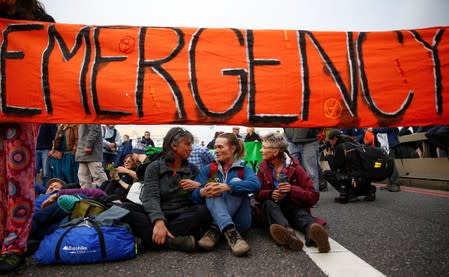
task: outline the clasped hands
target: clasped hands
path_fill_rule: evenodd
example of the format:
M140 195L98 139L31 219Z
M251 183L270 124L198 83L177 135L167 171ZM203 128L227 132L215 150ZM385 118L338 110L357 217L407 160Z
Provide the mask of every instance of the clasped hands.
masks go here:
M230 186L224 183L212 182L208 182L200 191L200 195L203 197L216 197L220 196L223 192L231 191Z

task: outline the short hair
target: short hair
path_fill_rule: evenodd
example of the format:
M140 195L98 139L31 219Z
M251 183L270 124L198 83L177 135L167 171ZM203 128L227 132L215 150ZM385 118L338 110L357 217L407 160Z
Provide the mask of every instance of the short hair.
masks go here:
M266 135L262 137L263 142L267 142L271 144L272 147L279 149L279 155L284 155L284 153L288 153L288 144L284 137L280 134L276 132L273 132Z
M340 138L342 134L342 131L338 129L334 129L330 131L328 135L328 139L332 139L338 137L336 138Z

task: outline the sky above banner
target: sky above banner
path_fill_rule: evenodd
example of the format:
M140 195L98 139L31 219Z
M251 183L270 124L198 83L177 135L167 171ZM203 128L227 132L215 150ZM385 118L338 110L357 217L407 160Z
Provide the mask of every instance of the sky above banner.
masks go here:
M126 1L116 0L80 0L74 1L42 0L48 12L53 15L58 22L80 24L105 25L121 25L175 27L262 29L285 29L319 31L384 31L410 29L449 25L449 18L447 14L449 7L449 1L443 0L366 0L362 1L358 0L276 0L229 0L225 1L193 0L188 1L170 0L159 1L151 0L130 0Z

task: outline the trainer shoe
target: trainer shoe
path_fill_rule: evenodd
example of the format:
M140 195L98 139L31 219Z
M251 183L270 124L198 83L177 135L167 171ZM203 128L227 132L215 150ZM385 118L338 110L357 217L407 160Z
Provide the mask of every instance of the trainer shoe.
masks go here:
M279 245L283 245L287 246L290 250L298 251L302 250L303 246L303 242L298 238L292 229L289 229L281 225L277 224L271 224L269 230L270 234L273 240Z
M10 273L22 265L25 261L24 257L23 255L13 254L2 254L0 260L0 274L6 274Z
M233 255L238 257L246 255L250 250L251 249L247 242L243 239L236 229L235 226L231 226L227 228L224 234L227 240L228 244L231 248L231 251Z
M193 252L195 249L195 238L192 236L178 236L174 238L167 238L165 246L170 249L179 251L188 252Z
M328 233L325 228L321 225L317 223L314 223L310 225L309 229L310 239L314 241L316 244L320 253L326 253L330 251L330 245L328 239Z
M217 225L211 225L210 227L198 242L198 246L203 249L208 250L212 250L219 241L220 237L220 231Z

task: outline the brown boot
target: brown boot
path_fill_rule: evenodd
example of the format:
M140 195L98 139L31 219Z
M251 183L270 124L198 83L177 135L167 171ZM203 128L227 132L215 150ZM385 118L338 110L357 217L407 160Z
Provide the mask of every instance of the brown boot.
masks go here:
M244 239L243 241L243 239L234 226L225 229L224 234L228 242L228 244L231 248L231 251L233 255L238 257L246 255L250 250L250 247Z
M290 250L298 251L302 250L303 246L303 242L296 236L293 229L289 229L285 227L278 224L272 224L269 229L271 237L272 237L275 242L279 245L283 245L287 246Z
M217 225L212 225L206 232L198 242L198 246L206 250L212 250L219 241L220 237L220 231Z
M309 229L310 235L310 239L314 241L316 244L320 253L326 253L330 251L330 245L328 239L328 233L324 228L323 226L317 223L314 223L310 225Z

